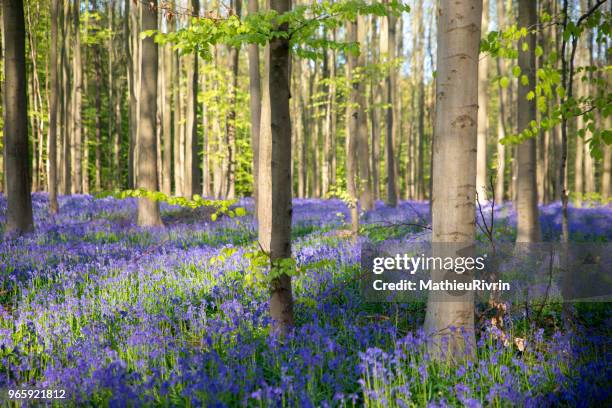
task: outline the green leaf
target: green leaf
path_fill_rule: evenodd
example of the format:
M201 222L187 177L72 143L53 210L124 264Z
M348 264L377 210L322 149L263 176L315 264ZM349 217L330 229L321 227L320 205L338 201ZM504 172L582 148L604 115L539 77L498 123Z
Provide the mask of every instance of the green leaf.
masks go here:
M543 49L540 45L536 46L535 53L536 57L539 57L543 55Z
M521 83L524 87L525 86L529 85L529 80L527 76L523 74L521 77Z
M514 66L512 70L513 76L517 78L521 75L521 70L520 66Z

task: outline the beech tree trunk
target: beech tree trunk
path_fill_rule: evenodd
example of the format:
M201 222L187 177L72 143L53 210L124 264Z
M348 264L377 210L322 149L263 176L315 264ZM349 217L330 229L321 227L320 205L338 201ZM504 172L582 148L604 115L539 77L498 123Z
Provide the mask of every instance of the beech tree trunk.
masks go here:
M486 203L488 198L487 188L489 185L487 178L487 136L489 131L488 112L488 72L489 60L487 55L483 55L479 62L478 118L477 158L477 173L476 184L478 201L481 203ZM488 31L489 11L489 0L483 0L482 26L481 31L486 35Z
M162 191L167 195L171 195L171 188L172 174L171 170L172 160L172 90L173 78L172 49L170 44L165 44L162 49L163 71L162 82L163 80L162 91L163 95L162 100L162 120L163 154Z
M236 95L238 86L239 52L239 48L231 48L228 53L228 62L232 72L232 81L230 89L228 117L226 123L226 140L228 152L227 169L227 182L226 189L228 198L233 199L235 196L235 183L236 161ZM230 7L236 12L237 16L241 16L241 0L232 0Z
M188 85L188 92L186 119L184 161L184 188L183 195L190 198L195 194L201 194L199 167L199 159L198 154L199 150L197 128L197 113L198 105L197 101L198 85L198 56L196 51L189 58L189 63L187 75ZM191 12L194 16L199 14L199 0L191 0Z
M359 88L357 83L354 78L354 71L358 64L356 55L349 54L347 58L347 78L350 89L349 100L347 107L346 119L347 123L346 158L346 175L347 191L350 202L349 206L351 221L351 231L354 241L358 236L359 219L357 169L357 135L359 124L357 104L359 100L358 94ZM346 29L346 39L350 42L355 42L357 38L357 22L348 22Z
M393 207L397 207L396 169L394 147L394 135L397 131L400 124L396 115L397 111L396 107L397 101L397 70L393 67L386 79L386 101L388 105L386 109L385 151L385 159L387 179L387 194L386 205ZM396 47L396 28L397 18L390 14L387 18L387 44L386 51L383 46L383 51L387 52L389 61L393 61L396 57L395 53Z
M137 41L134 40L134 32L138 32L137 13L138 8L136 4L130 10L131 1L125 1L124 30L124 38L126 50L127 62L127 71L129 95L128 104L129 147L128 156L128 188L132 189L136 186L135 179L135 156L137 132L137 80L136 66L139 62L137 48ZM130 19L133 23L130 32Z
M518 178L517 183L517 242L540 242L541 236L539 219L536 175L536 137L531 137L520 144L517 149ZM535 53L536 41L535 34L531 32L519 42L519 55L518 60L522 75L526 76L528 80L528 85L522 85L519 80L517 102L517 121L519 133L529 127L531 121L536 120L536 111L535 98L527 101L527 94L533 87L535 83L536 66ZM530 0L519 0L519 14L518 19L519 27L528 27L531 31L537 22L536 3ZM521 50L525 42L529 48L525 51Z
M497 128L497 170L495 184L495 201L501 204L505 198L505 174L506 152L505 145L500 142L506 137L506 121L508 106L507 90L500 87L498 88L499 106L499 110ZM496 0L497 15L498 21L498 28L503 31L506 27L503 0ZM505 65L504 61L500 56L496 60L496 65L497 75L501 76L504 71Z
M158 46L152 36L142 39L141 45L142 53L139 125L138 148L138 186L149 191L156 191L158 187L156 132L158 64ZM146 198L139 198L138 205L138 225L147 227L158 226L163 226L160 214L159 203ZM148 5L142 5L142 30L157 30L157 0L151 0Z
M20 235L33 230L32 205L30 187L28 140L27 105L27 85L25 55L25 28L23 0L2 0L2 15L5 40L4 61L4 127L3 132L5 148L5 160L7 183L7 220L6 233Z
M60 161L62 168L63 194L68 196L71 192L71 147L72 143L71 130L72 117L70 83L70 73L68 49L70 46L70 1L64 2L63 25L62 64L62 119L61 123L62 127L62 157Z
M271 280L270 313L274 330L284 334L288 333L294 324L291 277L282 270L278 262L291 258L291 222L292 216L291 159L291 123L289 102L290 94L290 46L287 38L275 38L265 48L265 71L263 85L263 102L261 115L259 167L258 230L259 242L263 250L269 254L273 273L279 274ZM291 10L291 0L270 0L270 8L281 14ZM278 28L284 31L288 30L288 26L284 24Z
M93 50L94 54L95 70L94 93L95 91L95 109L96 113L95 118L95 190L99 192L102 188L102 159L101 155L102 141L102 90L102 68L101 47L97 44L95 44ZM96 0L93 0L92 4L94 11L97 10Z
M435 142L433 155L432 244L452 244L453 252L448 256L457 256L457 251L469 248L475 240L475 199L478 97L478 67L482 0L441 0L439 4L437 34L438 38L437 53L438 68L436 97ZM425 321L425 331L432 335L429 345L430 353L436 358L442 358L448 351L456 359L458 354L466 352L473 355L475 346L474 325L474 304L473 293L469 292L455 296L444 294L429 296ZM447 271L432 271L432 280L442 280ZM448 340L447 349L443 349L444 339ZM438 296L448 297L440 300ZM467 334L461 333L462 327Z
M253 196L255 203L255 218L257 219L258 186L259 158L259 140L261 113L261 80L260 75L259 46L256 44L249 44L247 48L248 52L249 76L249 100L251 127L251 139L253 154ZM259 12L258 0L248 0L248 14L255 14Z
M358 158L358 168L359 172L358 181L358 188L361 192L360 197L362 209L368 211L374 208L374 198L372 188L372 181L369 157L368 134L367 115L365 110L366 106L366 84L364 80L357 83L357 104L358 108L355 112L357 116L358 124L356 131L356 146ZM366 28L364 16L358 16L356 25L357 33L357 40L360 46L361 51L357 59L357 63L359 67L365 67L366 63L365 57L366 51Z
M58 58L57 51L59 46L58 37L59 0L52 0L51 7L51 42L49 51L50 55L49 67L50 73L50 89L51 87L49 106L48 150L48 177L49 203L49 210L51 214L58 214L59 208L57 198L58 187L57 182L57 118L59 98L58 67Z

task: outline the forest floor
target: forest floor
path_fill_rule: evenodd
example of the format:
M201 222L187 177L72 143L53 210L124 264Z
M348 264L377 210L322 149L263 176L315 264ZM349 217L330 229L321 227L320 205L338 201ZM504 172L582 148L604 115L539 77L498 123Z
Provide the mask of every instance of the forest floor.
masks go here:
M9 389L63 389L71 405L118 406L400 406L593 406L610 402L612 386L612 322L609 304L576 305L577 326L571 331L564 331L559 304L547 305L539 321L527 321L519 309L507 313L508 338L520 338L523 342L505 342L493 326L479 328L476 358L454 366L433 361L427 353L422 325L426 306L421 303L367 303L359 289L360 249L365 242L411 239L424 231L414 224L428 224L428 203L402 202L396 210L380 204L364 217L359 241L353 243L345 234L348 210L340 200L294 200L293 253L300 273L294 279L296 330L283 341L269 333L268 294L263 270L256 266L256 230L250 216L212 220L162 204L165 229L141 230L135 225L136 201L84 196L60 197L60 216L49 218L47 195L34 194L36 232L20 239L3 239L0 248L0 406ZM572 241L609 242L612 238L612 208L608 207L570 208ZM541 207L542 231L546 240L559 239L561 215L559 203ZM495 238L512 242L516 215L508 205L496 210ZM251 200L241 200L238 204L252 211ZM6 199L0 198L0 214L6 214Z

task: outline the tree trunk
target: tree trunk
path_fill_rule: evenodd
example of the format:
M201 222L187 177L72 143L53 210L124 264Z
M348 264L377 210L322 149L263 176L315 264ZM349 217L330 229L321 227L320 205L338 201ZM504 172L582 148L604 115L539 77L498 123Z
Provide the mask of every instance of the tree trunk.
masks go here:
M82 193L82 92L83 88L82 71L81 46L80 25L80 1L73 0L73 20L74 34L72 46L73 52L73 63L72 70L73 74L72 93L72 127L71 165L72 169L71 178L71 192L74 194ZM94 10L95 8L95 0L94 2Z
M128 188L132 189L136 186L135 179L135 156L137 132L137 90L137 65L139 64L137 47L139 42L135 40L135 33L138 33L138 21L137 17L138 7L135 3L133 9L130 9L131 1L125 1L124 32L124 38L126 50L127 62L127 71L129 93L128 110L129 143L128 160ZM132 23L130 32L130 19Z
M487 136L489 131L488 112L488 55L483 55L479 62L479 66L478 115L477 162L477 176L476 180L477 198L480 203L486 203L488 199L487 187L489 184L487 178ZM483 0L482 26L481 31L485 36L488 32L489 10L489 0Z
M298 110L297 112L299 121L296 127L296 132L298 148L297 156L298 178L298 197L303 198L307 196L307 180L308 176L307 167L307 148L309 139L306 118L308 113L307 110L307 105L305 101L308 92L307 85L307 81L304 80L305 73L303 69L303 63L301 59L295 59L293 64L297 69L297 78L301 79L297 81L300 85L300 88L298 92Z
M68 59L68 49L70 45L70 2L66 1L64 5L63 32L64 35L62 47L62 120L62 156L61 160L63 172L62 178L63 182L63 194L68 196L71 192L71 143L72 145L70 124L72 123L72 116L70 103L71 99L70 84L70 71Z
M172 58L172 50L170 44L165 44L162 49L163 68L162 83L162 123L163 145L163 164L162 191L167 195L171 195L171 185L172 143L172 87L173 81Z
M505 198L505 190L506 152L505 145L500 142L506 137L507 131L506 123L508 98L507 100L508 91L498 86L499 110L497 128L497 168L495 188L495 200L501 204ZM505 13L503 4L503 0L497 0L496 2L498 21L498 27L500 31L506 29L505 17ZM505 71L505 62L500 56L496 60L496 65L497 75L501 77Z
M182 111L182 105L181 78L182 74L181 65L181 58L178 51L173 53L173 83L173 94L174 108L173 123L174 127L173 140L174 155L173 159L174 181L174 194L177 196L183 196L183 179L184 167L182 157L183 159L183 154L181 153L182 127L181 123L183 118ZM178 28L178 17L177 19L177 30Z
M228 152L227 183L226 189L228 198L233 199L235 195L236 149L236 96L238 85L239 61L239 48L231 48L228 52L228 62L232 72L232 81L230 89L229 102L229 109L226 124L226 140ZM235 10L237 16L241 16L241 0L232 0L230 7Z
M57 214L59 210L57 198L58 187L57 182L57 118L59 98L58 67L58 60L57 51L59 47L58 36L59 0L52 0L51 7L51 42L49 51L50 55L50 85L51 87L49 109L48 148L48 179L49 201L49 208L50 214Z
M400 124L396 116L397 94L397 70L393 67L390 71L386 79L386 101L388 105L386 109L385 151L385 157L387 180L387 194L386 205L396 208L398 199L397 194L395 156L394 149L394 135L398 130ZM389 61L393 61L396 57L395 53L396 47L396 34L397 18L391 14L387 16L387 47L382 46L382 50L387 52Z
M437 56L438 66L436 98L435 143L433 158L432 243L454 243L450 256L457 256L457 252L472 246L475 236L475 199L478 97L478 66L482 0L441 0L438 12L438 34ZM433 335L429 344L430 353L436 358L442 358L447 351L454 355L465 352L474 356L475 339L474 332L474 304L472 292L450 298L450 294L429 295L425 323L426 332ZM432 271L432 280L441 280L446 271ZM448 349L441 349L447 339ZM465 329L466 334L461 333L461 328Z
M517 183L517 242L539 242L541 237L538 208L536 173L536 135L520 143L517 149L518 178ZM527 37L521 40L519 46L519 56L518 60L521 71L528 79L528 85L519 84L517 101L517 123L519 132L530 127L530 122L536 120L536 111L535 98L527 101L527 94L533 87L535 83L536 66L535 53L536 41L535 34L530 32ZM519 14L518 21L520 27L534 27L537 22L536 3L530 0L519 0ZM523 51L521 46L526 43L528 47L527 51Z
M269 254L271 263L272 273L279 273L271 282L270 313L274 330L284 334L288 333L294 324L291 277L282 270L279 263L291 257L291 221L292 215L291 192L291 121L289 108L290 88L289 42L287 38L275 38L265 48L265 71L263 87L263 101L260 132L258 226L259 242L263 250ZM281 14L290 10L290 0L270 0L271 9ZM284 31L288 30L287 24L283 24L278 28Z
M608 145L604 145L604 153L602 169L603 169L601 180L601 187L602 197L605 203L610 198L612 189L612 147Z
M357 83L357 103L358 108L356 112L358 124L356 131L356 148L357 148L359 176L358 188L361 192L360 197L363 210L368 211L374 208L374 199L372 191L372 185L371 172L369 158L368 133L368 128L366 110L366 84L364 80ZM359 67L365 68L366 62L365 58L366 50L366 28L364 16L358 16L356 25L357 33L357 39L361 51L357 59L357 63Z
M380 178L379 169L380 165L381 131L381 119L379 113L379 107L382 102L382 89L381 82L376 74L369 81L370 85L369 100L370 107L369 111L370 115L370 136L371 152L370 163L372 171L372 180L374 200L378 200L381 194L380 189ZM377 17L373 16L368 21L369 24L368 29L370 35L369 42L369 47L371 51L369 63L375 66L381 63L383 57L380 42Z
M4 136L7 185L7 233L19 235L33 230L32 202L30 189L27 111L27 100L26 89L27 85L25 55L25 26L23 0L2 0L2 12L5 41L4 66Z
M258 163L259 151L259 140L261 113L261 82L260 75L259 46L256 44L248 44L248 51L249 77L249 96L251 128L251 140L253 155L253 164L252 164L254 184L253 185L253 196L255 203L255 218L257 219L258 180L259 162ZM258 14L258 0L248 0L248 14Z
M139 115L138 158L138 186L149 191L154 191L158 190L156 132L158 64L158 46L152 37L142 38L141 47L142 51L141 62L140 111ZM138 204L138 225L147 227L154 226L163 226L160 215L159 203L146 198L140 198ZM157 30L157 0L151 0L149 4L142 7L142 30Z
M346 179L351 221L351 232L355 241L358 234L359 220L357 170L357 135L359 124L357 104L359 100L359 91L358 84L354 78L354 72L358 64L356 55L349 54L347 58L347 78L350 90L349 99L346 116L347 125L346 156ZM357 39L357 22L348 22L346 30L346 40L354 43Z

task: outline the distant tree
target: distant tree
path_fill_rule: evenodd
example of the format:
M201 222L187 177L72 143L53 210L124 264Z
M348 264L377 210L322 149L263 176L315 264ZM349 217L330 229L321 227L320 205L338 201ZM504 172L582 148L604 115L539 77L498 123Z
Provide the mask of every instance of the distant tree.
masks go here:
M258 180L259 164L258 160L259 154L259 139L261 111L261 86L259 52L259 46L256 44L248 44L248 51L249 75L249 96L251 127L251 145L253 153L253 177L254 181L253 196L255 203L255 207L257 210L258 186ZM248 0L248 14L257 14L259 10L258 0Z
M7 183L7 223L6 232L19 235L33 230L32 202L30 188L27 105L25 50L25 28L23 0L2 0L2 12L5 44L4 57L4 130L5 160Z
M198 123L197 117L198 105L197 99L198 91L198 56L195 51L189 58L188 75L188 93L186 118L184 162L184 182L183 195L190 198L195 194L201 194L201 187L199 162L199 147L197 123ZM191 0L191 15L198 16L200 7L198 0Z
M349 84L349 98L346 115L347 121L346 166L346 180L351 222L351 231L354 239L357 236L359 227L358 194L357 148L357 134L359 126L359 122L357 105L359 101L358 96L359 90L357 82L354 78L355 70L357 66L357 56L351 53L347 56L347 77ZM357 23L353 21L348 21L346 27L346 35L347 41L354 42L357 40Z
M517 214L517 242L537 242L541 240L541 235L539 219L536 174L536 139L531 137L521 143L517 150L518 157ZM517 123L519 133L529 127L531 122L536 120L536 107L534 98L528 99L528 95L535 83L536 73L536 62L535 55L536 39L534 33L530 33L519 42L519 50L518 61L521 74L528 80L527 84L521 82L518 87L517 106ZM518 26L530 29L537 24L536 2L529 0L519 0Z
M58 37L58 24L60 5L59 0L52 0L51 5L51 43L49 48L50 58L49 64L50 76L50 88L49 115L48 142L48 175L49 205L49 210L51 214L56 214L59 209L57 198L58 187L57 180L57 122L59 98L58 63L58 58L57 51L59 46Z
M158 45L151 36L142 39L141 46L142 51L141 64L140 108L139 121L138 150L138 187L151 191L158 191L158 184L156 134L158 63ZM139 198L138 207L138 225L143 226L163 226L160 214L159 203L146 198ZM153 0L142 7L142 30L157 30L157 0Z
M72 110L73 114L71 126L72 139L71 150L71 191L73 194L78 193L82 193L82 169L82 116L83 74L81 52L80 5L80 0L73 0L73 27L74 33L72 47L73 52L72 65L73 80L72 83ZM93 2L95 10L95 0ZM102 112L98 112L98 117ZM99 172L99 166L96 171ZM97 167L100 164L96 163Z
M400 125L397 115L398 110L396 108L398 92L397 90L398 82L397 78L398 74L396 68L392 68L386 79L386 87L385 91L387 104L386 111L385 152L385 158L387 178L387 195L386 204L393 207L397 206L397 190L395 174L396 170L394 146L394 134L397 132ZM387 16L387 41L386 48L389 60L392 61L396 58L396 33L397 19L392 13Z

